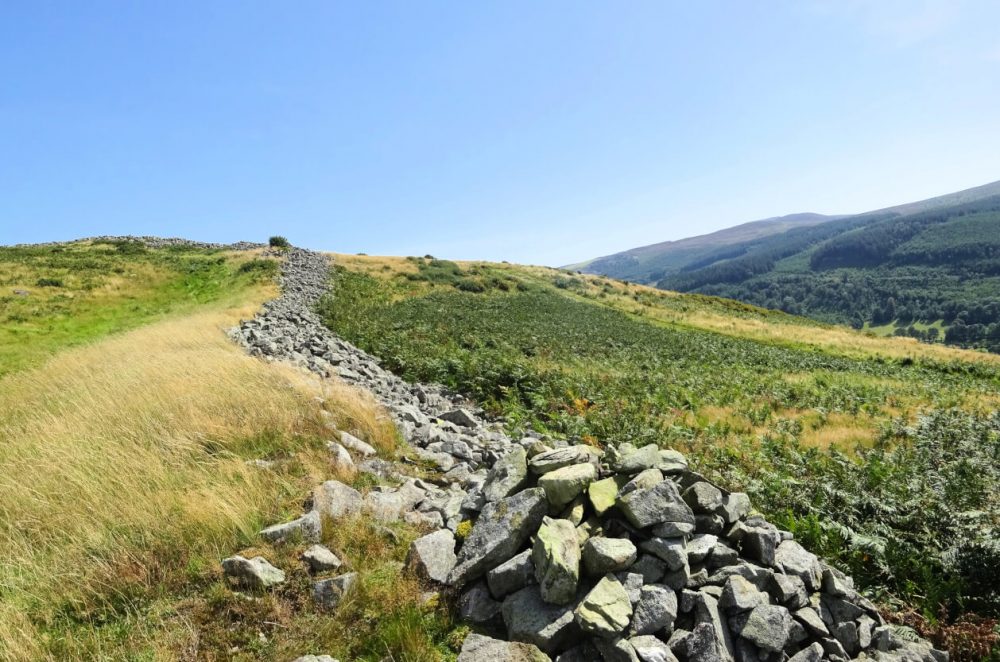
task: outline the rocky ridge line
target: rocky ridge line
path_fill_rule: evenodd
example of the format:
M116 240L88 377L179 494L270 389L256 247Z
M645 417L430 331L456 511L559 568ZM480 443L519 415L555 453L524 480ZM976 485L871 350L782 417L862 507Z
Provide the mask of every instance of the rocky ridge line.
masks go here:
M255 356L289 362L323 377L336 377L371 391L388 410L416 456L435 465L443 474L438 484L406 476L406 466L380 460L365 442L345 432L329 446L334 461L394 482L363 495L338 481L327 481L314 490L312 509L296 520L266 528L261 535L275 542L293 534L318 542L322 520L364 511L381 520L403 519L435 530L413 543L406 565L428 582L458 592L461 617L507 639L469 635L459 660L480 660L597 660L635 662L874 660L939 661L948 658L905 628L886 625L873 605L855 591L851 580L801 547L791 537L753 513L746 494L727 492L688 469L686 459L674 451L623 444L605 454L591 447L535 437L513 440L461 397L438 386L410 384L380 367L377 360L327 330L312 309L327 289L329 262L322 254L295 248L288 251L281 275L282 294L230 333ZM284 581L284 574L261 557L225 559L225 573L250 586L265 587ZM313 596L322 606L333 609L358 579L353 572L316 580ZM303 557L318 574L336 572L341 564L333 553L316 544ZM456 529L465 521L475 522L456 553Z

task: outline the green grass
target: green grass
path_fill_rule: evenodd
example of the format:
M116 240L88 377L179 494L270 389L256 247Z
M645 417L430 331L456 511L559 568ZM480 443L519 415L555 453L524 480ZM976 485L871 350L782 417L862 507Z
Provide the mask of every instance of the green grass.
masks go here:
M0 376L39 364L61 349L92 341L109 334L126 330L169 313L189 311L198 305L237 294L248 285L272 278L276 272L276 262L223 251L178 247L150 251L140 244L122 243L78 243L42 246L0 247Z
M326 324L408 379L440 382L473 396L491 412L505 416L512 434L528 427L600 444L653 443L685 450L698 468L728 485L747 490L765 513L857 576L864 586L889 604L902 599L936 617L940 604L953 616L967 609L995 616L1000 597L981 593L977 574L1000 558L978 548L1000 531L989 517L970 534L953 507L956 493L968 497L962 507L1000 513L1000 451L996 410L1000 365L971 353L866 336L741 304L705 297L679 296L593 277L505 265L459 264L410 258L406 262L342 260L334 273L334 293L321 308ZM976 443L937 456L949 425ZM952 560L965 553L977 560L961 567ZM946 484L949 497L933 491Z

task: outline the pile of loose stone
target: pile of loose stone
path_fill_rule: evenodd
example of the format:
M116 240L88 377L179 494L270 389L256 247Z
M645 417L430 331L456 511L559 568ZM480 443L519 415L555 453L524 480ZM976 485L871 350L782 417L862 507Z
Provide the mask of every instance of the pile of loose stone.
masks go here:
M469 635L459 660L590 660L662 662L673 660L803 661L864 659L929 661L948 659L908 630L885 624L872 604L855 592L850 579L822 562L783 532L753 513L746 494L727 492L689 470L684 457L674 451L623 444L605 455L592 447L537 437L512 440L461 397L438 386L409 384L380 367L377 360L327 331L312 308L326 292L329 262L322 254L292 248L283 267L281 296L232 332L232 337L262 359L287 361L324 377L336 377L371 391L387 409L412 449L410 459L433 464L441 473L434 482L408 476L410 464L379 459L371 446L348 432L332 432L331 460L337 467L375 474L383 484L363 494L335 479L315 488L308 511L301 518L264 529L261 536L276 543L289 537L318 542L323 522L361 513L382 521L406 520L433 530L413 543L405 565L431 585L457 594L461 617L495 636ZM343 564L331 551L314 543L302 557L316 575L314 597L321 606L333 609L358 581L354 573L336 574ZM284 581L284 574L263 558L224 560L224 571L246 585L265 587Z
M526 440L496 464L483 490L487 500L446 581L464 588L460 602L463 616L482 625L501 627L507 639L531 643L558 661L592 660L661 662L673 660L804 661L819 660L944 660L948 656L883 621L873 604L855 592L852 581L753 512L747 494L726 492L689 469L682 454L653 445L637 448L625 443L606 455L586 445L550 448L535 440Z

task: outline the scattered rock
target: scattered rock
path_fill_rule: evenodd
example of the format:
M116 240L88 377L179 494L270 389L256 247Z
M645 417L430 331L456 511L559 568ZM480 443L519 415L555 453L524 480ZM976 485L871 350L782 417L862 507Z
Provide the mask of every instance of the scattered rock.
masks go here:
M331 610L336 609L345 598L355 589L358 579L358 573L352 572L340 576L315 582L313 586L313 596L315 601L321 608Z
M318 573L337 570L342 564L341 560L331 551L327 548L316 543L304 551L301 558L307 563L312 571Z
M307 542L315 542L320 539L321 529L321 521L319 513L315 511L311 511L295 520L286 523L273 525L264 529L260 533L261 537L273 543L279 543L291 538L295 538Z
M455 536L449 529L442 529L414 540L410 547L405 565L419 577L425 580L444 584L447 580L449 575L456 565L457 557L454 550L455 546Z
M259 556L249 559L236 555L222 561L223 570L225 575L235 579L238 584L246 588L259 589L268 588L283 583L285 579L285 573L272 565L265 559Z
M335 519L359 513L363 505L362 495L356 490L336 480L330 480L323 483L313 491L313 508L319 515Z
M366 458L377 455L376 449L372 446L353 435L349 433L340 431L340 442L342 446Z

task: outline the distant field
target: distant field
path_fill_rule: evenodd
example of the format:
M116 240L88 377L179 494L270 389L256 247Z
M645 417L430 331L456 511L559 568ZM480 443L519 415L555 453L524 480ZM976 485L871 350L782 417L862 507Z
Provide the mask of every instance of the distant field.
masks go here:
M978 572L1000 561L1000 553L977 536L1000 536L1000 416L1000 356L853 331L714 297L671 293L597 277L508 264L458 263L426 258L382 258L336 255L333 293L322 310L329 327L382 359L384 365L412 380L441 382L476 398L488 411L505 416L513 434L528 427L599 445L654 443L685 450L700 469L733 489L746 489L765 514L856 575L871 592L887 602L902 598L934 617L942 603L955 615L968 608L989 614L1000 607L1000 596L983 596ZM983 512L986 520L970 528L960 517ZM963 513L952 512L957 494L970 496ZM954 563L967 552L974 561L959 568Z
M61 349L94 340L108 334L129 329L168 313L189 311L199 304L238 296L248 285L274 276L276 264L273 260L258 260L256 254L179 247L151 251L134 242L104 243L81 242L46 246L0 247L0 375L39 364Z

